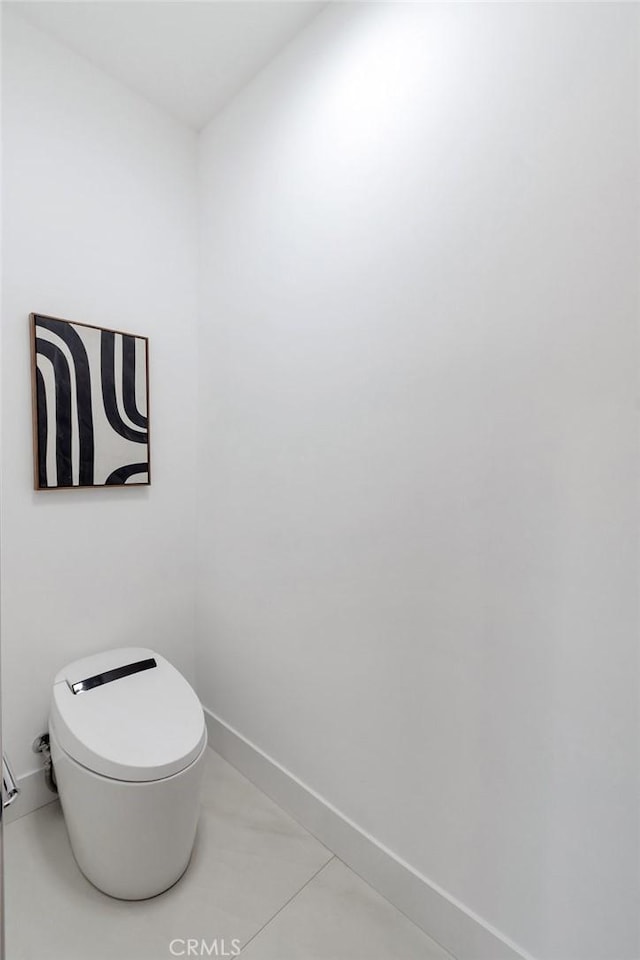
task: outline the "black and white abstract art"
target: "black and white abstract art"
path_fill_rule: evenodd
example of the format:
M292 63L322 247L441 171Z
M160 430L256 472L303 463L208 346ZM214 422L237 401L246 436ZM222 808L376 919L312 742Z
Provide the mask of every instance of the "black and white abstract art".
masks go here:
M148 405L148 338L31 313L33 369L35 476L36 489L148 484L150 480Z

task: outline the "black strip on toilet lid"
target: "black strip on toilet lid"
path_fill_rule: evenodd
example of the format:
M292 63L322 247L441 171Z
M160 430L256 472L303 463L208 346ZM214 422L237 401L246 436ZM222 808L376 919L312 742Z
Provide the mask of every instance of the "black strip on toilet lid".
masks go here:
M131 675L136 673L155 668L157 664L154 658L147 659L124 665L104 672L74 683L71 686L72 693L77 694L88 691L94 688Z

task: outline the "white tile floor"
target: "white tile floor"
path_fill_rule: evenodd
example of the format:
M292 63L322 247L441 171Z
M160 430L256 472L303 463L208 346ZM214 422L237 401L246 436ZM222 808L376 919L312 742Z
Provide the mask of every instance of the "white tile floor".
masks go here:
M133 903L114 900L100 893L83 878L73 860L58 802L49 805L5 827L7 960L171 960L172 940L203 939L210 950L215 939L218 956L232 954L234 939L240 942L245 960L451 960L449 955L219 756L210 750L203 808L194 856L185 877L173 888L155 899ZM184 944L174 943L173 951L185 950Z

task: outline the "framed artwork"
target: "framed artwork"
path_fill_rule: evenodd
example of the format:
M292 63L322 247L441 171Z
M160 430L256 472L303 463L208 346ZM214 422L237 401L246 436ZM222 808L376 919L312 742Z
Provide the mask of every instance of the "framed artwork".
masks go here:
M149 430L149 361L148 338L33 313L30 317L31 329L34 442L34 477L36 490L87 487L146 485L150 483Z

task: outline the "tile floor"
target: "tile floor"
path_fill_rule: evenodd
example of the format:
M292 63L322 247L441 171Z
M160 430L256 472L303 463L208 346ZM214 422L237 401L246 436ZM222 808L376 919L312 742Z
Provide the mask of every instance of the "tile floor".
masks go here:
M215 939L218 956L230 955L239 941L242 959L251 960L451 960L449 954L385 900L216 753L209 751L202 815L193 859L185 876L175 887L155 899L133 903L114 900L100 893L82 877L72 857L59 804L51 803L5 827L7 960L172 960L171 941L204 940L211 951ZM180 941L173 944L174 953L187 950Z

